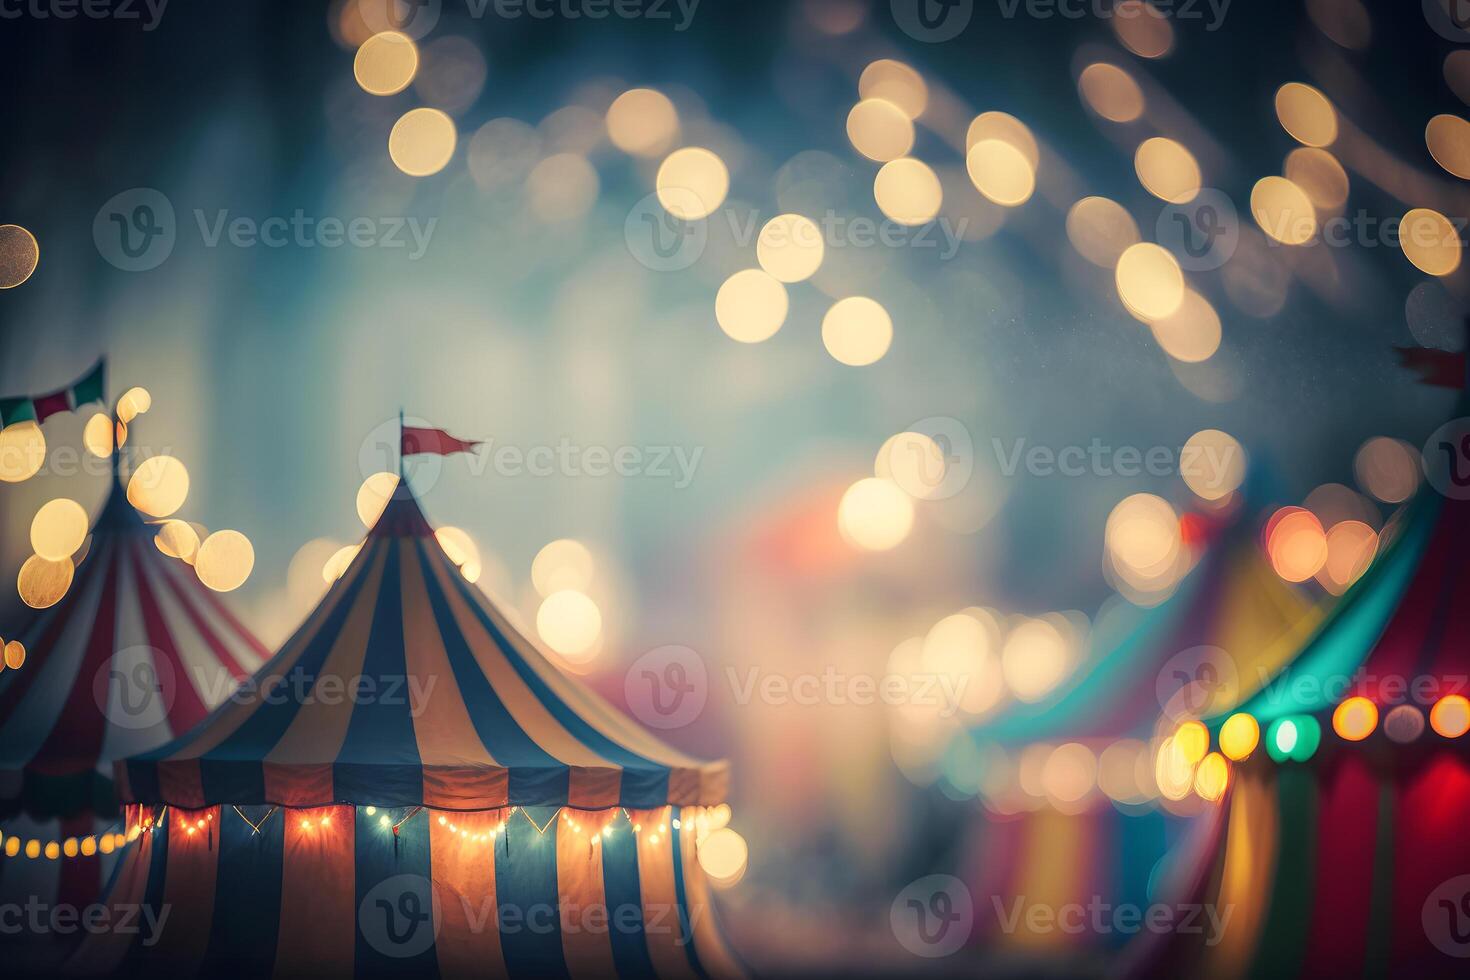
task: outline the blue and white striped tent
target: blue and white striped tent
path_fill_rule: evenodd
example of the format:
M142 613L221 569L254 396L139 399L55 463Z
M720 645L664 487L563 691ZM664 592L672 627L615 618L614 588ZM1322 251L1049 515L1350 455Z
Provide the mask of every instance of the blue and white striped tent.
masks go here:
M739 972L717 929L697 851L709 807L724 801L726 764L697 762L660 743L548 661L450 562L405 484L385 510L351 566L285 647L208 720L174 743L118 764L117 780L135 838L115 878L109 901L172 910L150 945L143 936L98 936L82 948L73 965L90 972L182 972L371 973L388 969L437 975L723 975Z

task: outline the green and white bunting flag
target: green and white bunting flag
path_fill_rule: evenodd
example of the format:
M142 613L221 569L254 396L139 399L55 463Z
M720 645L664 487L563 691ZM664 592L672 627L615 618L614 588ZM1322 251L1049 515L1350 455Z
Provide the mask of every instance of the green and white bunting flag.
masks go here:
M87 404L103 402L105 389L105 360L99 360L95 366L82 378L65 388L44 394L0 399L0 427L27 420L41 423L51 416L61 412L70 411Z

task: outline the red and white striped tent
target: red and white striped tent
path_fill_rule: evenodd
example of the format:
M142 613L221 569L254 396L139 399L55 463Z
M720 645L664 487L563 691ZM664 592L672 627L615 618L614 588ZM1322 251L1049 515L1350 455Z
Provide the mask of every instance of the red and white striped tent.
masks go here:
M30 898L82 905L98 898L115 840L110 834L122 830L112 782L113 761L169 741L197 724L270 654L183 561L163 555L154 544L155 531L131 505L117 479L94 525L92 540L65 598L39 615L22 638L28 657L22 669L0 671L0 855L0 899Z

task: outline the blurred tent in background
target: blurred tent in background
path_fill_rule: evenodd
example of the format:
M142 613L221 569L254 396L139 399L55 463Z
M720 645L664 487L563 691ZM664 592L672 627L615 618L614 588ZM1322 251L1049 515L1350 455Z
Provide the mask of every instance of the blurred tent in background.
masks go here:
M6 860L0 860L0 897L21 902L33 898L80 908L96 900L124 833L112 779L114 761L167 742L192 728L235 692L237 684L268 658L267 651L193 568L200 541L193 529L169 539L134 506L159 490L146 472L125 492L119 470L125 450L112 444L114 425L120 433L126 426L98 413L106 439L96 455L110 458L110 492L94 524L78 504L63 498L63 515L46 509L37 515L33 540L66 541L50 558L34 555L19 573L20 596L41 611L20 638L25 660L0 672L0 828ZM166 553L167 542L193 541L189 552Z
M1223 803L1212 817L1211 844L1179 858L1174 900L1235 909L1234 920L1219 944L1203 944L1198 936L1150 936L1130 952L1137 972L1160 977L1197 972L1223 977L1269 974L1446 975L1470 950L1470 849L1462 824L1470 803L1470 702L1465 697L1470 658L1470 501L1450 483L1446 459L1429 466L1430 482L1406 508L1384 553L1329 614L1288 667L1233 714L1225 710L1208 719L1221 754L1234 762ZM1453 416L1463 420L1470 406L1463 397Z
M981 905L1062 907L1100 902L1148 907L1164 887L1163 864L1170 850L1193 836L1202 806L1187 787L1161 786L1155 770L1162 736L1183 721L1235 708L1290 660L1321 619L1323 609L1278 576L1267 560L1256 515L1266 496L1260 476L1212 514L1186 513L1196 562L1170 597L1151 609L1122 611L1114 622L1093 632L1091 659L1051 695L1030 704L1018 700L964 734L953 751L972 768L982 807L969 832L967 872L972 892ZM1000 916L984 916L983 941L1039 950L1057 946L1055 929L1033 936L1021 916L1019 930L1004 932ZM1086 930L1068 939L1071 944L1124 945L1127 935Z

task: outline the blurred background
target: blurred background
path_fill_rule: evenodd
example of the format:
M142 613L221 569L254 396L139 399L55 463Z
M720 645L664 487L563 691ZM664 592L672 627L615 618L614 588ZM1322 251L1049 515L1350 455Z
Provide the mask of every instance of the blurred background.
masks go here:
M291 633L364 531L360 487L393 465L398 413L486 445L479 455L419 464L409 475L432 522L462 529L465 573L508 605L564 664L639 716L633 667L649 650L686 646L704 668L705 708L662 735L685 749L734 762L733 821L751 845L748 874L724 896L736 945L756 964L888 956L890 902L914 878L973 866L972 824L988 812L979 758L952 750L955 735L1016 703L1040 702L1182 587L1216 525L1243 512L1262 561L1307 609L1332 600L1371 562L1386 520L1419 482L1419 446L1447 415L1449 394L1413 384L1392 347L1459 349L1468 285L1460 249L1470 173L1470 40L1439 0L1184 4L863 0L471 3L461 0L206 4L175 2L64 17L62 4L7 8L0 35L7 107L0 171L0 325L0 397L61 389L106 356L109 403L134 385L152 394L127 439L135 458L169 454L188 467L188 502L172 516L249 537L254 571L227 599L272 647ZM106 466L84 465L85 409L45 421L46 463L26 466L35 435L8 432L0 496L0 573L11 582L31 550L26 531L41 504L64 495L95 511L107 491ZM852 678L965 678L955 705L858 703ZM813 700L751 693L750 681L834 677ZM11 588L0 590L0 636L17 635L32 612ZM1094 768L1083 793L1109 805Z

